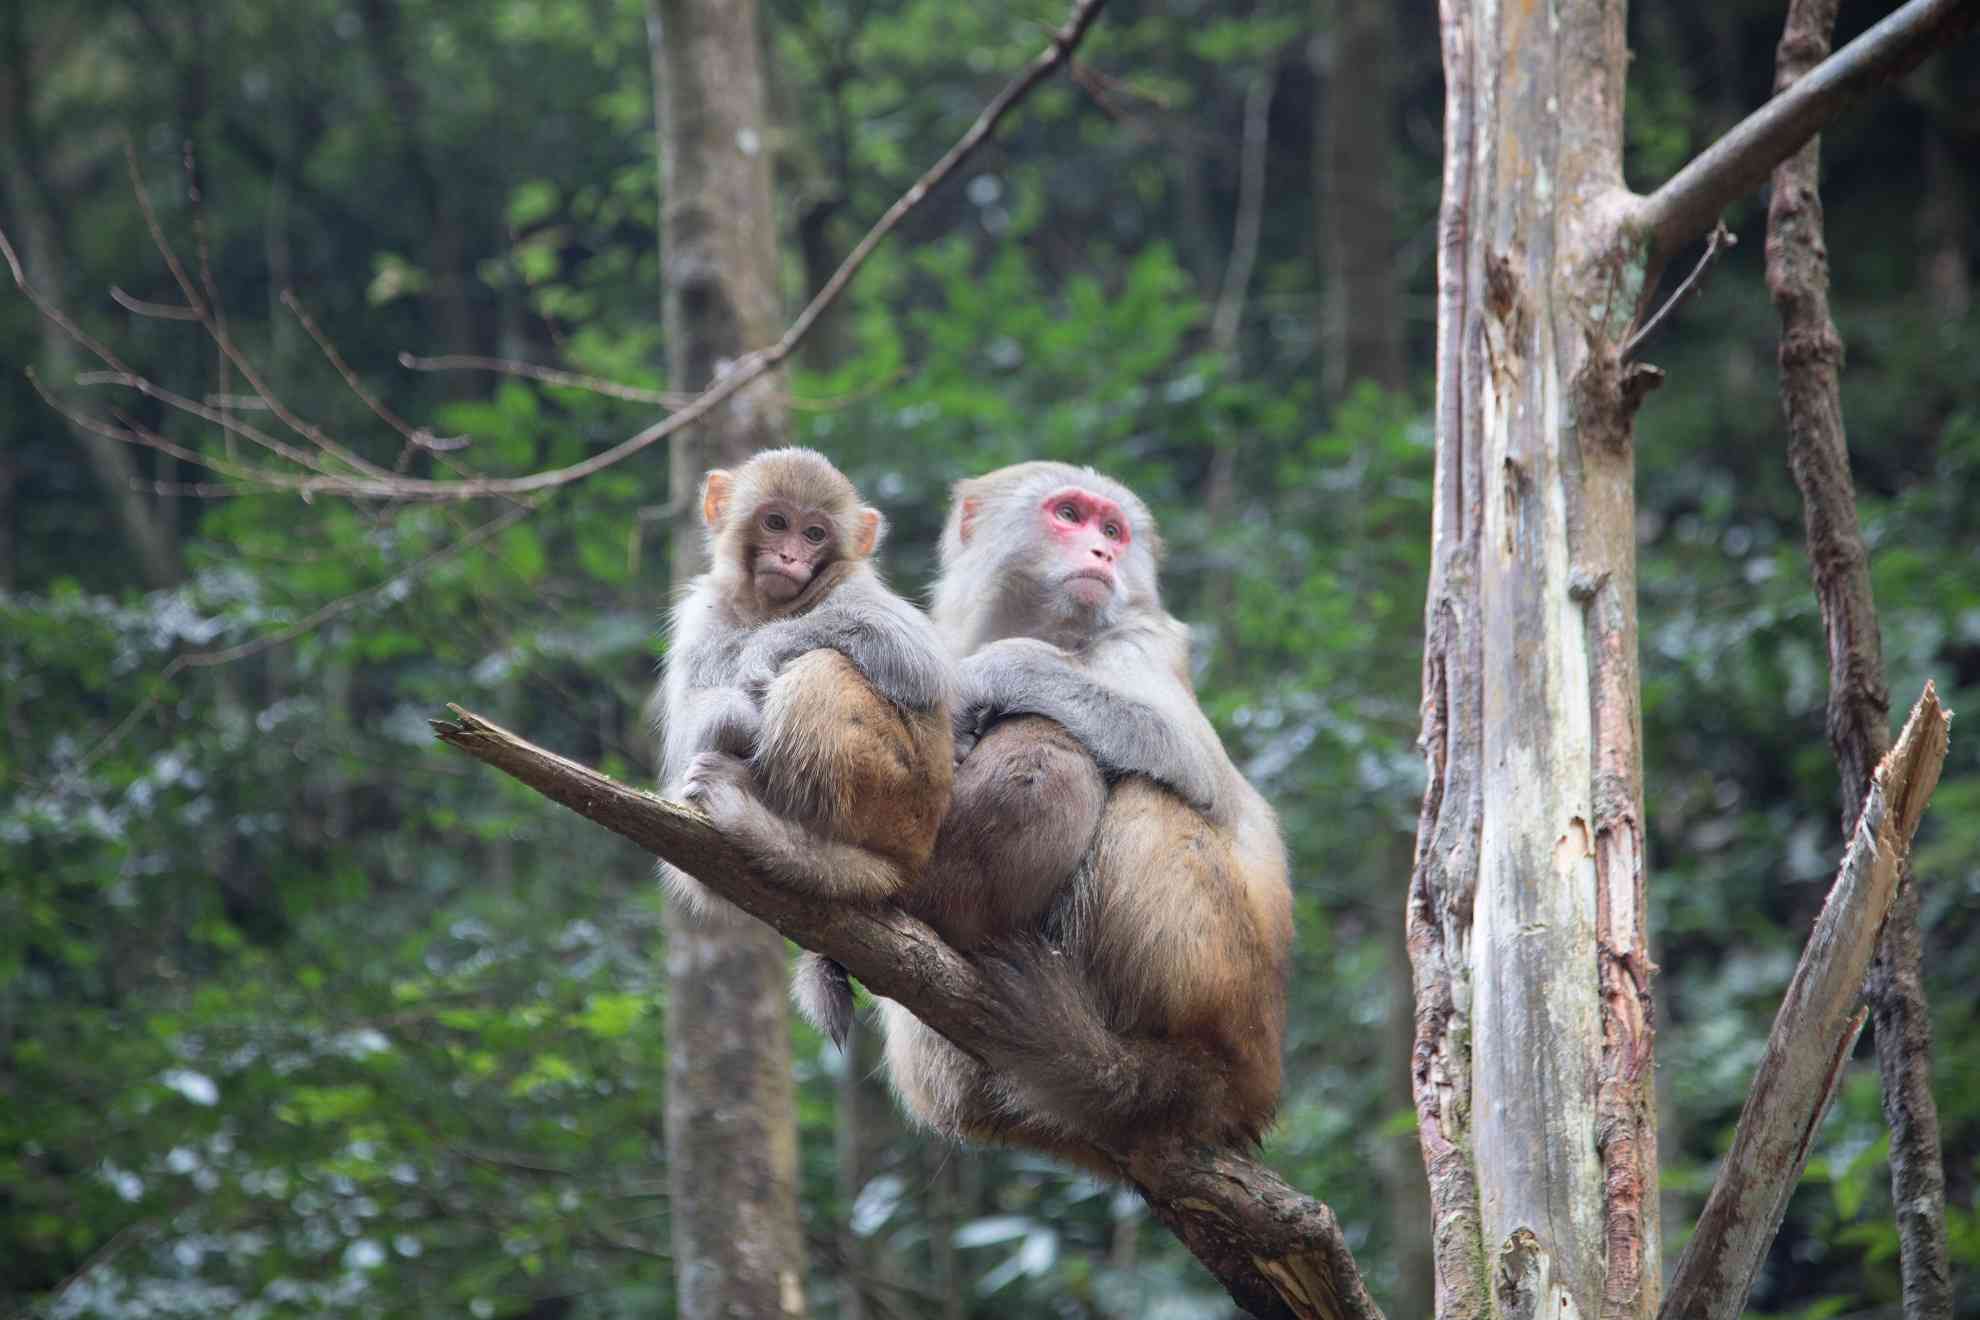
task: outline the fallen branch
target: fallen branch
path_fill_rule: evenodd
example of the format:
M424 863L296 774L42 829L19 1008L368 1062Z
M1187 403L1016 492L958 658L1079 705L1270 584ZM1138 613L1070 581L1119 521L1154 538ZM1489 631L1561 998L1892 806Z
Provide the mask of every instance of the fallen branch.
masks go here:
M1730 1147L1660 1310L1661 1320L1733 1320L1744 1308L1755 1273L1772 1242L1866 1015L1858 1006L1865 975L1899 884L1909 847L1947 755L1950 718L1928 682L1896 744L1877 767L1844 860L1783 999Z
M766 879L698 812L615 780L540 747L455 705L455 719L432 721L438 738L690 873L704 885L807 948L838 961L875 992L900 1002L968 1054L995 1067L1018 1043L1006 1025L1013 1019L971 961L947 945L931 928L890 905L839 905L795 893ZM1289 1187L1271 1171L1243 1154L1163 1142L1126 1152L1097 1152L1143 1195L1154 1213L1216 1275L1237 1302L1253 1315L1301 1320L1380 1320L1331 1209Z

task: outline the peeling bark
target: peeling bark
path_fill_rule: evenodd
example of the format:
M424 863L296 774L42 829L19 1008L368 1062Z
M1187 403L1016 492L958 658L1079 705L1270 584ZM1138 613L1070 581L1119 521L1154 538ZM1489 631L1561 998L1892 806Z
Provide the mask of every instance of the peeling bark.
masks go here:
M1439 448L1423 740L1430 771L1409 915L1418 988L1417 1105L1436 1212L1440 1317L1513 1314L1645 1317L1654 1312L1658 1269L1649 961L1645 932L1630 398L1618 350L1643 258L1620 247L1622 6L1589 2L1543 10L1446 0L1447 160L1440 249Z

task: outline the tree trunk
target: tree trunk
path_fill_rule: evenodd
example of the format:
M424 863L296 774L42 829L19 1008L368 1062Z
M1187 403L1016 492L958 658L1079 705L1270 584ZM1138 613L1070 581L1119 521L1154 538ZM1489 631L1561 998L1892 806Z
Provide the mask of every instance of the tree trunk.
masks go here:
M1622 4L1572 0L1545 10L1443 0L1447 158L1440 225L1437 455L1422 735L1430 770L1407 919L1418 999L1414 1086L1433 1204L1439 1316L1647 1317L1655 1313L1659 1274L1649 977L1644 921L1631 427L1617 347L1633 302L1616 254L1625 53Z
M795 1103L790 1064L784 940L768 927L725 906L700 918L670 901L667 908L668 1152L673 1211L673 1248L680 1314L689 1319L803 1315L802 1246L796 1207ZM755 0L649 0L648 14L662 160L663 319L671 387L699 391L741 353L772 343L782 325ZM737 463L784 438L788 406L780 379L766 376L730 397L702 426L675 436L670 453L670 492L681 513L672 528L673 573L678 587L704 567L694 495L707 468Z
M1327 394L1338 401L1360 380L1371 380L1389 390L1404 385L1402 315L1394 268L1396 205L1393 184L1396 40L1393 6L1385 0L1317 0L1320 22L1329 33L1331 57L1323 74L1324 95L1316 102L1324 118L1317 133L1320 242L1324 280L1321 356L1322 375Z

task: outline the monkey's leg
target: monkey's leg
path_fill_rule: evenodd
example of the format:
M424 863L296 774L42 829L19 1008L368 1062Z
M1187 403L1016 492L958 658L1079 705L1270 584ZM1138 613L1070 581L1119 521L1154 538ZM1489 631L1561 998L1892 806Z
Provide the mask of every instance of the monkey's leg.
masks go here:
M927 862L949 802L953 776L952 735L945 712L912 715L881 696L846 657L832 650L816 650L792 660L771 683L763 700L763 724L753 765L766 802L833 841L879 854L910 873Z
M952 944L963 950L1015 933L1033 933L1090 848L1106 802L1107 788L1094 759L1055 721L1027 715L1000 721L984 734L956 772L952 804L935 847L934 858L903 904L934 926Z
M700 808L755 864L776 879L817 896L846 901L872 901L887 898L902 888L905 876L897 864L862 848L828 840L804 825L777 814L758 797L748 763L722 752L703 752L692 760L683 781L682 799Z
M1282 853L1245 847L1234 831L1212 826L1174 795L1144 779L1116 784L1096 840L1091 867L1090 917L1079 954L1089 984L1101 989L1099 1007L1114 1030L1125 1038L1192 1045L1217 1066L1215 1079L1187 1080L1199 1057L1190 1051L1175 1051L1182 1079L1154 1086L1154 1094L1179 1095L1196 1110L1187 1125L1208 1137L1258 1136L1270 1122L1279 1096L1284 1015L1284 949L1290 937L1290 915L1266 900L1284 892Z

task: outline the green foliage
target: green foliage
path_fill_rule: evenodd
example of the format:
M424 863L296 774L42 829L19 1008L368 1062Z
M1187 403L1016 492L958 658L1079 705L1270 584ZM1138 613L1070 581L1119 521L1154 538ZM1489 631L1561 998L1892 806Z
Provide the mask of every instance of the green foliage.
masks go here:
M556 494L471 550L459 538L515 507L389 506L272 496L164 502L185 567L173 585L150 589L78 444L17 375L1 386L10 505L0 618L0 1301L47 1315L671 1315L659 898L642 855L432 744L424 721L454 700L626 779L651 775L640 704L654 672L674 507L658 449ZM925 587L949 481L1038 455L1100 465L1141 490L1164 523L1167 602L1192 624L1203 705L1280 812L1294 857L1298 929L1284 1114L1267 1156L1335 1206L1383 1298L1412 1283L1390 1189L1417 1175L1393 1023L1408 1010L1397 932L1422 777L1415 740L1433 440L1421 392L1319 395L1310 6L1267 2L1237 16L1188 0L1111 6L1081 58L1099 80L1049 85L876 255L792 372L795 436L837 457L893 520L887 569L910 592ZM190 394L244 392L186 325L113 315L102 288L173 298L116 166L115 131L130 126L164 225L191 254L181 141L197 145L209 252L233 331L291 406L380 465L430 474L527 472L581 461L652 422L653 407L500 377L401 371L397 353L498 353L663 389L651 68L637 0L488 6L221 3L189 9L33 0L16 8L28 113L11 146L42 161L57 269L40 279L138 366ZM1640 417L1642 643L1669 1239L1709 1188L1770 1017L1840 847L1822 713L1827 667L1773 400L1774 331L1755 228L1652 351L1673 376ZM1957 711L1980 687L1980 400L1967 370L1980 336L1972 311L1923 311L1932 269L1889 217L1914 207L1927 133L1957 134L1972 75L1936 74L1914 105L1846 121L1825 140L1838 306L1852 351L1846 395L1892 686L1901 707L1930 675ZM1023 1154L949 1152L895 1124L864 1071L799 1031L800 1142L814 1309L834 1314L844 1274L832 1232L849 1225L901 1314L953 1284L973 1315L1222 1315L1222 1294L1132 1198ZM789 297L794 304L1036 48L1061 6L775 0L766 6ZM1917 850L1958 1266L1980 1275L1980 1031L1961 1008L1979 947L1980 757L1959 740ZM1826 1317L1891 1305L1896 1237L1873 1067L1855 1062L1754 1302L1756 1314ZM1764 92L1778 16L1772 6L1637 8L1630 96L1631 179L1656 182ZM1430 16L1403 16L1399 260L1415 380L1428 378L1437 106ZM1235 359L1211 354L1206 331L1228 254L1244 91L1265 66L1278 70L1260 262ZM291 284L374 395L464 448L408 452L269 295ZM30 308L0 300L0 356L69 386ZM864 1176L843 1187L839 1118L846 1094L863 1093ZM180 444L221 447L214 429L117 397ZM26 173L9 168L0 221L19 240ZM189 467L138 454L140 481L186 481ZM173 664L235 646L228 664Z

